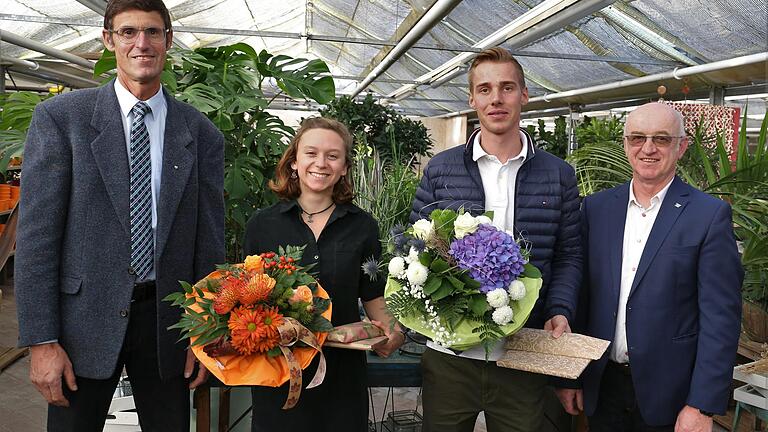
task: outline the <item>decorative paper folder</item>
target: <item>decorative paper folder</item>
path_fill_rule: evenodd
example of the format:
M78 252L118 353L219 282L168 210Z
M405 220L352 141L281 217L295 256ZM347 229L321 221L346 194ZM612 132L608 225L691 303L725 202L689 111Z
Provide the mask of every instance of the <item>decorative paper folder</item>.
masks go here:
M571 379L578 378L591 360L599 359L611 342L579 334L566 333L557 339L552 338L550 331L524 328L508 338L505 348L508 350L502 358L496 362L498 366Z
M356 322L336 327L329 333L324 346L349 349L362 350L371 350L372 346L381 341L388 339L383 335L383 331L369 322Z

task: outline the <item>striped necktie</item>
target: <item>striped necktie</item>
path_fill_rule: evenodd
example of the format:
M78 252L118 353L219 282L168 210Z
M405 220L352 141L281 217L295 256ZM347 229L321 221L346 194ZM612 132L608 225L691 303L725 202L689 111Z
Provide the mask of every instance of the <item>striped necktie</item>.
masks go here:
M138 280L145 280L153 268L154 250L154 238L152 230L151 162L150 157L150 145L149 134L144 120L147 113L151 112L151 108L143 101L138 101L132 110L134 116L130 132L130 211L131 233L131 265L134 270Z

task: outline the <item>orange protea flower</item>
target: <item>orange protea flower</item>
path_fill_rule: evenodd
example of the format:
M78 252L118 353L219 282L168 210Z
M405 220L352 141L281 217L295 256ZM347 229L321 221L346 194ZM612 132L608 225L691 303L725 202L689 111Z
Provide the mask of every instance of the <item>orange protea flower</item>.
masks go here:
M276 280L265 274L256 274L248 279L247 283L240 287L239 288L238 293L239 301L245 305L251 305L257 302L266 300L274 287L276 283Z
M223 287L216 296L214 300L213 308L216 313L222 315L230 312L237 303L238 299L237 292L233 288L229 287Z
M245 258L244 265L246 271L250 272L259 273L263 273L264 269L264 263L262 257L258 255L250 255Z

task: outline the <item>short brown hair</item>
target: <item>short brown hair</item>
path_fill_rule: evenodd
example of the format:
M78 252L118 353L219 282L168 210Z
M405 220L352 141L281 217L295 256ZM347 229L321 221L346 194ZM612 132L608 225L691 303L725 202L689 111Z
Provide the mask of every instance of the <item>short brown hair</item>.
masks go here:
M321 117L311 117L303 120L303 121L277 165L275 172L275 178L269 182L269 186L282 200L295 199L301 195L298 179L290 177L293 171L291 164L296 161L299 143L303 134L312 129L325 129L335 132L341 137L345 147L345 164L349 172L352 165L352 156L353 138L346 126L337 120ZM341 177L334 186L332 198L336 204L350 202L354 197L354 190L350 174Z
M140 10L146 12L158 12L162 17L166 30L172 30L171 20L169 12L162 0L109 0L105 10L104 19L104 29L108 30L112 30L112 26L114 17L119 14L131 10Z
M479 64L487 62L506 63L511 63L517 71L519 76L521 89L526 88L524 71L520 64L508 50L500 47L493 47L482 51L474 58L469 69L468 78L470 93L473 91L473 73Z

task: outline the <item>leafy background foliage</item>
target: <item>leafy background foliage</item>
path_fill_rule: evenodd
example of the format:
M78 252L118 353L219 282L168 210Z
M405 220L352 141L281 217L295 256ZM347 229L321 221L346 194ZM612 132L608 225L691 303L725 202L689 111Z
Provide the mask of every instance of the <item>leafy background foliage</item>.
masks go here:
M320 110L321 115L339 120L347 126L355 137L365 137L365 143L375 149L383 160L398 157L401 162L408 163L413 156L431 156L430 150L432 143L426 128L422 123L408 118L398 113L394 109L377 103L369 93L363 101L358 102L347 96L342 96L327 104L325 109ZM397 154L394 154L393 148L397 148Z

